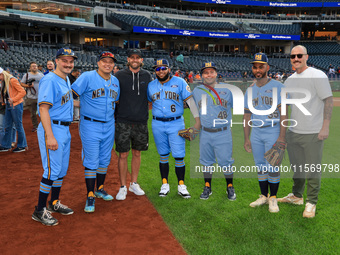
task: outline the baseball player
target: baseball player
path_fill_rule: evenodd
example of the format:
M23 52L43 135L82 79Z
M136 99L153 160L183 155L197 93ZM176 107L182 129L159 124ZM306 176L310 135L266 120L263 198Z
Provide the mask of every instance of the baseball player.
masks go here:
M162 185L158 196L165 197L169 193L170 189L168 182L169 166L168 160L170 152L175 159L175 169L178 180L178 194L185 198L191 198L190 194L187 189L186 185L184 185L185 167L184 159L185 155L185 139L177 135L178 131L185 128L183 115L184 109L183 102L187 102L196 121L195 128L200 128L198 111L192 98L190 88L186 82L181 78L170 75L169 62L165 59L160 59L155 61L154 67L157 79L149 83L148 90L148 100L152 102L152 113L153 117L152 124L152 130L157 149L160 156L160 162L159 166L162 180Z
M98 57L98 70L95 70L83 73L72 85L72 90L76 95L80 97L80 116L79 130L82 143L82 153L83 165L85 168L85 179L87 190L87 199L84 211L90 213L95 212L95 196L109 202L114 198L104 190L104 183L107 171L111 158L111 153L114 142L115 123L114 114L116 102L119 98L120 91L118 79L111 74L116 61L114 55L110 52L104 51ZM96 181L98 190L94 191Z
M267 161L264 157L265 152L269 150L273 146L275 142L285 142L285 136L286 128L280 124L287 117L281 114L281 90L284 86L280 82L273 80L268 77L269 66L267 56L263 53L258 53L254 55L252 70L256 80L255 84L247 89L245 96L244 133L244 147L247 152L253 152L254 161L258 169L258 177L261 194L259 198L250 204L251 208L269 203L269 211L273 213L279 212L276 196L279 187L280 177L280 172L269 165ZM274 112L268 115L262 115L252 114L249 109L248 100L248 95L252 89L252 96L249 101L256 110L267 110L272 108L273 102L273 97L274 89L277 89L277 101ZM268 199L268 185L270 189L270 196ZM251 130L251 138L249 138Z
M77 58L71 49L62 48L57 51L56 58L57 67L55 71L48 74L40 81L38 99L38 109L41 121L38 127L37 133L42 163L44 170L43 176L40 184L40 188L38 204L35 208L32 219L40 222L45 225L53 226L58 224L58 220L51 216L51 212L57 212L66 215L73 214L73 210L60 203L59 196L64 177L67 172L69 164L70 148L71 136L69 130L69 126L73 118L73 100L70 82L67 76L72 70L74 66L74 60ZM50 202L49 200L48 211L46 208L47 197L52 189Z
M204 166L206 170L215 163L218 163L224 171L227 184L227 195L229 200L236 200L236 194L233 185L233 173L231 170L231 166L234 162L232 155L232 136L230 128L231 118L231 111L233 99L230 90L222 87L218 88L214 88L217 84L217 71L215 63L211 62L206 62L202 64L201 73L203 84L196 87L193 91L193 97L199 110L200 122L202 126L200 134L200 163ZM205 186L200 198L206 200L212 193L211 185L212 171L204 171ZM202 100L204 94L206 96L207 114L202 114ZM216 120L227 120L225 121L218 121Z

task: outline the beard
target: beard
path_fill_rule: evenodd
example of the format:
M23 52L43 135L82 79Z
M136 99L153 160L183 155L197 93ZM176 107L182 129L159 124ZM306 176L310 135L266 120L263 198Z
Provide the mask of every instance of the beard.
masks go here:
M262 74L260 77L257 77L257 75L255 75L255 79L258 80L260 80L267 77L267 73Z
M170 74L169 72L162 78L161 78L156 74L157 79L162 82L168 79Z

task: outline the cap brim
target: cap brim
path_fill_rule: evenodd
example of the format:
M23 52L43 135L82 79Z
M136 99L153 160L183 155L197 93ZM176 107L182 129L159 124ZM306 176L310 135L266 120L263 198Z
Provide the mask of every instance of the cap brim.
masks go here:
M128 55L129 59L132 55L137 55L142 58L143 57L142 54L137 53L133 53Z
M255 63L259 63L268 64L268 62L260 61L254 61L250 62L251 64Z
M60 55L56 57L58 58L64 56L69 57L73 57L74 59L78 59L78 57L74 55Z
M153 69L159 66L165 66L169 68L169 66L167 65L155 65L152 67Z
M216 70L214 71L217 71L217 68L215 67L203 67L205 68L201 68L200 72L202 73L202 71L208 68L212 68Z
M109 56L103 56L105 57L100 57L98 61L100 61L102 59L106 58L110 58L114 60L114 62L117 62L117 59Z

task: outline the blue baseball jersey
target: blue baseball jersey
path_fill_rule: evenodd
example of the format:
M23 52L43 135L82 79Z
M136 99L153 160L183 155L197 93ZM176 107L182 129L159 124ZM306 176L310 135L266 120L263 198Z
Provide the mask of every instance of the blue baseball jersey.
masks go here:
M251 99L253 107L257 110L267 110L271 108L273 103L273 88L277 88L277 104L274 112L268 115L260 115L252 114L251 119L255 121L251 122L253 126L271 126L276 125L278 128L281 125L277 125L279 123L281 114L279 109L281 105L281 90L284 86L283 84L275 80L270 80L268 83L261 87L259 87L255 84L254 86L248 88L245 94L245 113L252 113L249 109L248 102L248 97L249 89L252 89L252 97Z
M70 82L68 77L66 77L66 81L54 73L50 72L42 79L39 84L38 105L38 111L40 116L39 107L40 104L46 104L50 105L49 113L51 120L55 120L69 122L73 121L73 99L71 87Z
M193 91L193 97L197 106L199 110L200 119L202 127L211 128L220 128L226 126L230 126L232 116L231 111L233 100L232 94L230 90L226 88L215 88L215 90L218 94L222 102L220 102L216 94L211 90L207 87L203 85L198 85ZM207 100L206 102L207 108L206 110L207 114L202 114L202 95L206 95ZM228 121L218 121L218 119L226 120Z
M158 79L154 80L148 84L148 100L152 102L152 112L153 116L161 118L177 117L183 115L184 110L183 105L183 101L187 100L192 96L189 85L185 81L184 79L174 76L170 80L162 85Z
M83 116L102 121L109 121L114 118L114 112L116 103L119 99L120 91L119 82L117 78L113 76L107 81L100 76L96 70L85 72L72 84L72 91L80 97L80 115Z

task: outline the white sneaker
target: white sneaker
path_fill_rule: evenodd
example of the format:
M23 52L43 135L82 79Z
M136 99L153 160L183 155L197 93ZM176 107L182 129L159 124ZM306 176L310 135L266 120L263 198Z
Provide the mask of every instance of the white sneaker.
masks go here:
M287 203L298 205L302 205L303 203L303 198L296 197L293 193L289 193L286 197L280 198L277 199L278 202Z
M268 198L265 196L261 194L257 200L249 204L251 205L248 206L253 207L260 206L268 203Z
M141 189L139 184L135 182L130 182L129 191L134 193L136 195L140 195L138 196L145 195L145 192Z
M170 191L170 187L168 183L164 184L162 184L161 189L159 193L159 196L162 197L166 197L167 195Z
M315 217L316 205L314 204L310 204L312 203L307 202L305 208L305 209L303 213L303 217L306 218L313 218Z
M270 197L268 201L270 202L268 202L269 204L269 212L274 213L275 213L279 212L279 208L277 203L277 199L274 195L273 197Z
M191 196L187 189L186 185L182 184L184 185L178 185L178 194L184 198L186 199L191 198Z
M126 199L127 191L127 187L125 186L121 186L123 187L120 187L118 194L116 196L116 200L124 200Z

